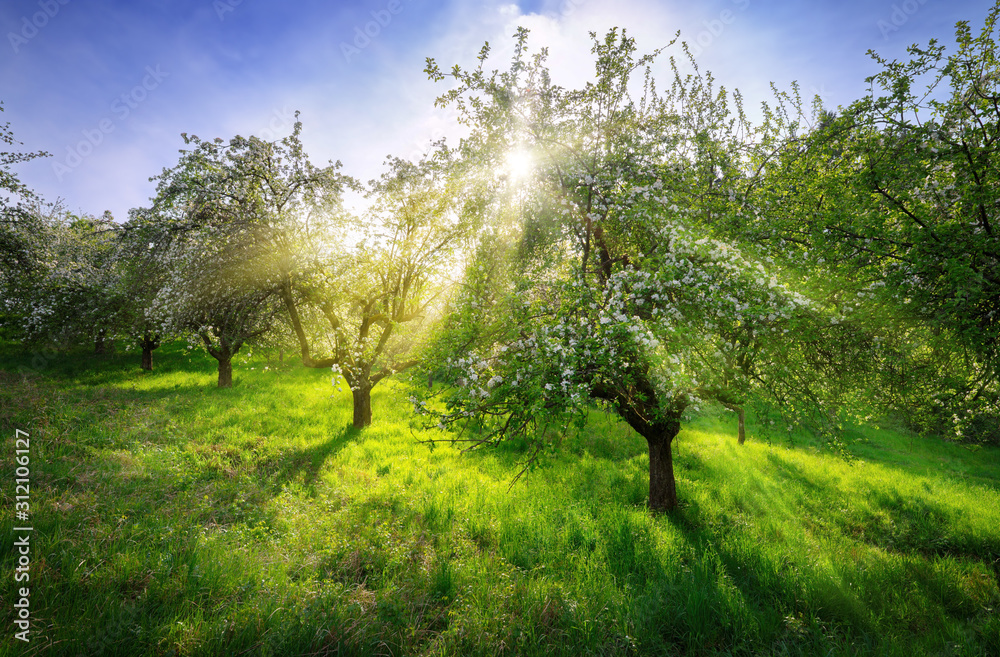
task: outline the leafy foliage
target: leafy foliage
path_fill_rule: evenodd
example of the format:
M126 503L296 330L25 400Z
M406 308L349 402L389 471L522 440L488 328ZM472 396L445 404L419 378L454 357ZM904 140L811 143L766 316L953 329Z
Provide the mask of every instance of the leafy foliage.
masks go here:
M853 309L895 346L883 352L885 405L918 418L915 427L956 435L981 434L970 425L995 424L1000 415L998 377L1000 326L1000 244L997 235L1000 158L1000 82L996 36L1000 7L997 3L988 14L978 37L964 21L956 27L957 50L949 55L938 42L909 47L910 61L890 61L871 53L883 70L869 78L870 92L837 115L825 113L816 129L802 138L787 142L772 159L762 163L769 175L750 204L759 211L734 231L762 246L781 262L826 272L830 298L846 312Z
M439 311L434 305L446 284L443 278L469 228L454 209L463 193L452 174L448 150L441 148L417 165L397 158L389 160L389 171L371 185L372 206L358 223L340 226L340 234L315 233L307 243L308 263L285 287L284 298L302 349L304 363L314 367L329 367L345 379L354 396L354 426L359 428L371 424L371 391L383 378L417 365L418 327ZM329 355L316 360L311 354L311 344L329 344ZM359 241L351 245L343 235L352 229Z
M11 166L50 155L43 151L29 152L7 151L0 151L0 263L3 272L0 276L0 284L10 287L15 274L24 274L35 267L38 250L34 237L39 229L37 207L39 200L36 194L18 179ZM8 122L0 125L0 139L7 148L19 144ZM0 113L4 108L0 102Z
M119 227L107 213L103 217L79 216L66 211L57 204L48 208L49 213L35 216L37 229L33 237L36 266L31 276L24 277L8 298L8 305L19 319L18 327L25 341L67 347L89 340L100 354L110 347L120 325L122 309L126 302L122 285L122 267L124 263L118 250ZM39 206L36 212L40 212L46 206Z
M302 125L297 122L291 137L268 143L255 137L205 141L195 136L183 136L195 148L184 152L177 166L159 175L158 195L151 212L162 224L161 237L153 242L169 279L159 291L151 308L165 332L187 332L199 338L209 353L219 361L219 386L231 385L231 359L246 344L267 333L280 309L282 274L291 266L293 234L287 232L288 217L337 202L340 180L336 165L322 170L312 166L303 155L298 137Z
M742 113L729 117L725 90L714 91L710 76L683 76L674 62L674 84L660 93L648 68L656 55L638 56L632 39L612 29L601 41L594 35L595 80L576 91L554 86L545 67L545 50L527 59L527 32L521 29L509 72L483 72L489 49L482 50L478 70L451 72L458 86L440 98L442 103L456 103L474 133L461 148L463 157L493 168L511 151L531 152L536 170L527 181L498 180L486 205L497 234L506 236L506 254L472 266L479 272L506 266L499 278L509 282L485 305L471 294L458 302L476 308L465 315L481 329L456 329L476 338L443 362L459 385L448 398L448 410L438 417L444 427L473 420L483 431L473 442L492 442L519 433L537 436L541 449L573 422L582 422L595 400L606 404L650 443L651 506L658 509L676 506L669 450L685 408L705 400L745 403L752 394L768 394L799 420L816 411L827 424L837 417L830 403L842 397L838 381L852 374L860 351L836 349L845 332L835 309L793 291L777 271L747 257L736 246L712 238L709 231L717 214L736 211L732 187L750 173L735 174L746 131ZM432 61L427 72L437 80L445 77ZM645 68L640 87L633 78Z

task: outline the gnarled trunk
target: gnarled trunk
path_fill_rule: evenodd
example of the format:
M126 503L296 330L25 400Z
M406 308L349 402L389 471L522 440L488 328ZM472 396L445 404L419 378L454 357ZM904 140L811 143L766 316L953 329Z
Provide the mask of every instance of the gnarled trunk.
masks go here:
M671 511L677 507L678 501L672 459L672 442L680 430L680 416L687 402L681 396L662 405L658 402L657 391L646 376L635 376L628 386L619 386L601 383L592 390L592 396L610 401L621 418L647 440L649 459L649 508L654 511Z
M218 388L228 388L232 386L232 369L231 356L223 358L218 356Z
M142 353L141 369L147 371L152 371L152 352L160 346L158 336L154 337L150 336L147 332L143 337L141 341Z
M218 388L228 388L232 386L232 359L239 351L243 342L231 342L224 337L220 339L218 348L214 346L208 334L202 332L201 336L206 346L206 349L210 355L218 361Z
M656 511L671 511L677 507L678 501L672 461L672 441L679 431L680 425L679 423L665 423L661 426L656 427L658 435L651 433L646 436L649 454L649 507Z
M371 424L372 417L371 394L371 387L366 387L362 386L352 390L353 404L353 427L357 429L363 429Z
M280 288L280 293L285 303L291 324L300 346L303 365L310 368L333 368L342 372L352 390L353 404L353 426L360 430L370 425L372 420L371 390L384 378L403 371L419 364L419 359L396 362L389 358L381 362L392 337L393 329L397 322L406 322L415 318L396 313L381 334L374 352L359 362L345 363L340 356L316 359L311 356L309 341L297 309L289 275L285 273ZM357 339L359 343L364 341L372 327L383 325L381 313L369 309L372 313L364 317ZM341 322L329 305L321 304L320 308L335 333L341 330ZM374 373L376 364L381 365Z

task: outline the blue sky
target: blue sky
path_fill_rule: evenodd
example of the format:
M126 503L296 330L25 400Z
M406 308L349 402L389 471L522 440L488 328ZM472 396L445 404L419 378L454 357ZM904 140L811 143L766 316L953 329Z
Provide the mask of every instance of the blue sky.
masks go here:
M697 2L634 0L535 0L530 2L395 0L344 2L253 0L197 0L129 2L106 0L5 0L0 7L0 101L23 150L47 150L53 156L18 166L19 177L47 200L63 199L70 210L99 214L107 209L123 220L129 208L147 204L155 185L147 179L176 162L184 131L206 138L253 134L271 138L290 133L295 109L302 112L304 143L315 163L341 159L346 172L366 180L377 176L387 154L414 158L433 139L456 134L452 116L432 103L447 87L429 82L422 71L429 56L446 68L471 65L485 40L497 51L496 66L503 68L513 32L519 24L531 28L534 46L548 45L555 81L570 86L582 83L591 71L588 30L602 33L614 25L626 28L644 52L665 45L677 30L699 51L698 62L728 88L740 88L753 106L767 98L771 80L783 88L796 79L807 95L820 94L829 108L848 103L864 92L864 78L877 70L866 52L869 48L888 58L904 58L906 46L936 38L950 44L956 21L965 20L978 29L992 2L985 0L708 0Z

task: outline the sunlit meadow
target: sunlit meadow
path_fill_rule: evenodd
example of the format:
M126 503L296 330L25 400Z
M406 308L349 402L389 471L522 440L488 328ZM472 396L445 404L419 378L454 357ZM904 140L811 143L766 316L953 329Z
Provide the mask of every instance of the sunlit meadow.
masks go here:
M346 654L369 655L568 654L983 655L1000 653L1000 505L998 453L871 428L849 434L850 460L822 448L803 435L768 438L751 429L747 445L736 445L734 417L720 410L691 419L674 445L682 508L671 514L653 515L645 508L648 463L645 442L625 425L596 411L584 433L567 432L562 449L512 484L524 454L512 443L500 450L468 453L422 441L440 436L413 424L404 381L376 390L374 424L366 430L351 430L350 392L338 392L327 375L260 354L239 358L232 390L214 388L213 360L170 345L158 351L154 372L140 373L134 353L106 358L71 353L33 376L12 373L30 360L9 347L1 360L0 417L8 451L15 429L31 432L34 547L31 644L15 647L8 631L0 651L31 655L129 655ZM10 591L13 567L11 489L3 487L2 572ZM13 627L12 607L3 604L4 627ZM5 481L13 480L13 465L4 460Z

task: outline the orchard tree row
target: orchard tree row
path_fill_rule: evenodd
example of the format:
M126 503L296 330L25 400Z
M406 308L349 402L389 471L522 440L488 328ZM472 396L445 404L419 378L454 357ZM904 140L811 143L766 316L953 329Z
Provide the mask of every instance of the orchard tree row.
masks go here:
M142 348L142 368L152 369L152 351L165 340L183 338L201 345L218 363L218 386L232 385L232 358L247 345L295 345L305 366L337 372L353 391L355 427L371 423L371 389L388 376L410 370L436 385L413 387L415 411L475 447L522 435L532 447L528 459L555 447L597 407L614 413L646 439L649 451L651 509L672 509L677 503L670 448L687 410L715 401L737 412L742 443L746 409L777 420L781 431L800 423L834 441L845 423L897 414L922 433L1000 443L1000 239L1000 75L996 43L998 3L978 33L960 22L953 53L936 43L910 49L908 62L883 60L866 96L834 112L802 101L797 86L778 92L751 121L739 95L717 86L680 40L645 55L623 30L593 35L594 77L580 89L561 88L550 75L545 48L533 50L527 30L518 30L510 63L496 70L487 44L473 68L426 66L431 80L447 85L437 105L454 107L467 133L456 147L437 142L418 163L390 157L381 178L364 185L342 172L339 163L315 166L303 150L298 121L291 135L273 142L241 137L207 140L185 134L179 163L157 175L157 195L125 221L74 215L43 204L10 173L10 166L43 153L5 153L0 182L8 193L0 236L7 334L27 342L65 345L87 340L100 352L114 339ZM365 193L368 209L353 213L343 203L346 191Z

